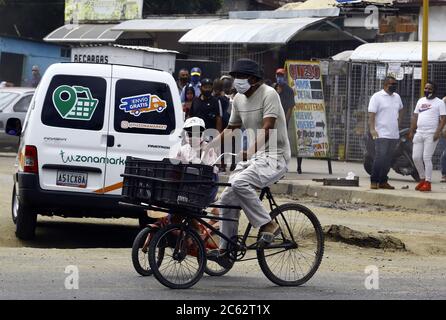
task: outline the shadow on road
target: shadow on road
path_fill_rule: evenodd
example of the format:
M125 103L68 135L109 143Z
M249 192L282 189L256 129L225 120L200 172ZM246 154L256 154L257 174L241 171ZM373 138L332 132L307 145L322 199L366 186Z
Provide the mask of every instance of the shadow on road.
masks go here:
M127 224L108 222L104 219L103 222L88 222L84 221L80 222L66 221L38 221L35 240L29 241L22 241L21 244L27 247L44 248L67 249L80 248L131 248L134 239L139 231L136 219L133 225L131 223Z

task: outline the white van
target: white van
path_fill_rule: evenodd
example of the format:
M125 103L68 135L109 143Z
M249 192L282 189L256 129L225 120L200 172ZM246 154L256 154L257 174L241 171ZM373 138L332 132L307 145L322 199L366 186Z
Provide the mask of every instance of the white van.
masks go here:
M121 198L122 176L127 156L158 160L168 157L179 144L183 122L181 103L175 80L168 72L129 66L74 63L61 63L53 65L47 69L32 100L23 126L15 119L8 119L6 131L12 132L17 131L21 136L12 202L12 214L16 227L16 236L22 239L29 239L34 236L37 214L70 217L139 217L144 224L145 213L138 209L130 209L117 205Z

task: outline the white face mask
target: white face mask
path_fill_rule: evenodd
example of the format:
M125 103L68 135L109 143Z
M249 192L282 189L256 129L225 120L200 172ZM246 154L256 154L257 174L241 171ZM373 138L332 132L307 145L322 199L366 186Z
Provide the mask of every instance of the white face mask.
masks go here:
M238 92L242 94L246 93L251 87L251 85L248 80L249 79L237 79L237 77L234 81L234 86L237 91Z

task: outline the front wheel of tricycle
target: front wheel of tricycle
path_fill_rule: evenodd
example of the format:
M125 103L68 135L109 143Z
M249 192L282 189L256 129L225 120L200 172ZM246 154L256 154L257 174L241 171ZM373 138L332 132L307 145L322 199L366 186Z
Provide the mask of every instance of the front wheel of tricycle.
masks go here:
M186 289L191 287L199 281L203 275L206 265L206 257L203 242L197 232L191 228L181 224L174 224L166 227L157 232L150 242L148 254L150 267L156 279L165 286L172 289ZM163 259L159 262L158 254L162 249L164 252Z
M300 286L309 280L316 272L322 260L324 249L324 237L321 225L314 213L309 209L301 205L294 203L290 203L281 205L270 213L271 217L279 226L281 231L271 244L257 249L257 255L259 264L266 277L274 283L281 286Z

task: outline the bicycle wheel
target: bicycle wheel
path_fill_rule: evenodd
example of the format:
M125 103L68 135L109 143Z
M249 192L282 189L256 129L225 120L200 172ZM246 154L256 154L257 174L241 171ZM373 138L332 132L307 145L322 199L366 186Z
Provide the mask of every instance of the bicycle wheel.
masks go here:
M190 287L197 283L203 275L206 264L206 259L204 246L202 240L195 230L180 224L174 224L166 227L157 232L150 243L148 255L149 257L149 263L154 275L159 282L165 286L174 289L185 289ZM158 253L164 249L163 259L160 262Z
M280 226L281 232L269 246L257 249L257 258L262 271L269 280L278 285L283 286L298 286L303 284L309 280L316 272L322 260L324 249L324 237L321 225L317 218L311 210L301 205L292 203L288 203L280 206L272 211L270 215Z
M152 276L152 271L149 264L148 257L148 250L149 244L153 237L155 233L159 229L154 229L150 227L146 227L139 232L134 241L132 247L132 261L134 268L139 275L146 276ZM158 261L162 261L162 258L164 254L164 250L161 250L157 253L159 254Z

